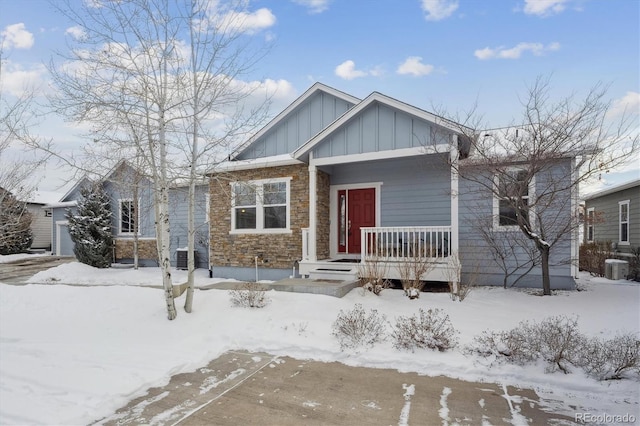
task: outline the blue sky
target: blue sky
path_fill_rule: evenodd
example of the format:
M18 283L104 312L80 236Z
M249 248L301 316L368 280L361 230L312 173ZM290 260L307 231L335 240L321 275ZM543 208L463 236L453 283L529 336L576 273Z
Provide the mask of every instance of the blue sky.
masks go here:
M476 101L487 125L495 128L516 122L521 111L519 97L523 97L527 86L539 76L551 76L554 97L563 97L573 93L583 94L599 81L610 84L608 95L616 108L627 107L639 114L640 108L640 1L636 0L359 0L253 0L249 7L255 30L253 36L269 41L272 46L268 54L257 66L251 78L257 81L269 80L280 89L271 114L276 114L317 80L360 98L377 91L432 112L435 106L453 112L469 109ZM64 50L71 24L45 0L0 0L0 30L4 39L3 91L16 94L27 77L40 82L47 80L45 64L56 50ZM40 132L63 144L78 143L74 130L51 116ZM56 178L40 183L41 189L52 189L60 183ZM640 165L618 179L638 177Z

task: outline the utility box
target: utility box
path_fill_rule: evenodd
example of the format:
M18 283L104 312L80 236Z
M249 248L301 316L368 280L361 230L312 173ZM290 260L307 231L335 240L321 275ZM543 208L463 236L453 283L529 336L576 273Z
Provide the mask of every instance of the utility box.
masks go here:
M627 261L616 259L605 259L605 277L612 280L618 280L625 279L629 273L629 265Z
M176 265L176 269L187 270L188 268L188 249L184 248L180 249L175 250L177 254ZM197 253L198 252L194 251L194 265L197 265Z

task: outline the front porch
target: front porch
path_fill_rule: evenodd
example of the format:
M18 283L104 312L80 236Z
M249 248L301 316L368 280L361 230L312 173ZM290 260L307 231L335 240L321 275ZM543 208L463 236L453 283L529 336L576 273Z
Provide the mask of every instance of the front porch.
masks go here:
M459 282L459 274L455 260L451 255L457 251L457 236L453 234L451 226L410 226L408 227L364 227L360 229L361 253L357 255L338 254L335 258L323 259L314 259L310 247L312 239L309 228L302 228L302 259L299 265L299 272L302 277L317 279L350 280L357 279L361 272L371 264L379 265L386 279L401 279L403 266L411 262L425 262L429 264L428 271L420 276L423 281Z

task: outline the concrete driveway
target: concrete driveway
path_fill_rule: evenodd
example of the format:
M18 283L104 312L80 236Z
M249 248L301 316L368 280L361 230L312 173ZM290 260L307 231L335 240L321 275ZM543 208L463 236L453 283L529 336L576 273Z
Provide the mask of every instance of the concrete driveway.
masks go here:
M0 263L0 282L7 284L24 284L30 278L37 273L62 264L71 262L77 260L73 257L67 256L32 256L34 257L23 258L12 262L4 263Z
M337 425L443 425L454 424L511 425L574 424L573 418L545 411L539 397L534 391L489 383L473 383L442 377L421 376L414 373L401 373L395 370L351 367L338 363L325 363L274 356L264 353L228 352L193 373L175 375L166 387L149 389L147 395L134 400L110 416L95 423L107 425Z

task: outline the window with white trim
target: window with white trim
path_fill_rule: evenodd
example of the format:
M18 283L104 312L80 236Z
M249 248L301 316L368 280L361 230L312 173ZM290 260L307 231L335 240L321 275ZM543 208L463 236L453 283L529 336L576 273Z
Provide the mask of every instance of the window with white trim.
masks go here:
M629 243L629 212L630 200L619 201L619 244L628 245Z
M495 188L494 199L494 227L498 227L506 229L511 229L518 226L518 221L519 217L523 217L527 222L531 223L531 211L530 206L535 186L534 178L530 179L526 170L519 168L513 168L504 173L497 174L494 179Z
M595 212L595 208L588 208L587 211L587 229L586 233L587 241L589 242L593 242L594 240L594 234Z
M273 233L289 231L290 201L290 178L280 178L242 182L236 182L232 184L232 224L231 231L237 233Z
M131 199L124 199L119 201L119 234L132 234L138 231L138 227L139 215L138 209L137 202Z

